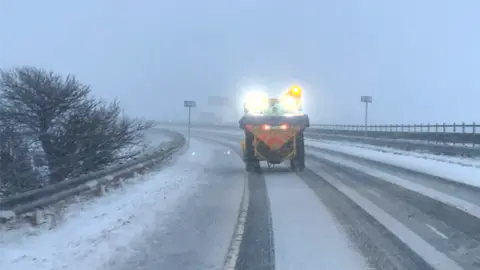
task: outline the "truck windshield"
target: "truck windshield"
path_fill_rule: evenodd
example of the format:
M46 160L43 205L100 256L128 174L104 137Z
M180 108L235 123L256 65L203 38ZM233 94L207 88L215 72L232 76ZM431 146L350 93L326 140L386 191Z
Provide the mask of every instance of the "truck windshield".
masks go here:
M269 101L269 105L267 109L264 113L266 115L280 115L293 113L297 113L298 111L299 110L294 110L283 107L279 99L270 99Z
M284 108L283 109L278 99L270 99L269 101L269 105L266 111L265 112L266 115L281 115L285 113Z

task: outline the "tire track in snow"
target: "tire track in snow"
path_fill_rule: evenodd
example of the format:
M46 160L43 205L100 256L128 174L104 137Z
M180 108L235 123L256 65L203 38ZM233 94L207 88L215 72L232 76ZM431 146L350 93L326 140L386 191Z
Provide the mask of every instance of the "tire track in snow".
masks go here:
M330 164L323 164L323 168L330 173L323 174L322 169L314 171L308 169L298 175L303 175L305 182L312 186L318 196L332 211L363 255L370 261L371 266L377 269L460 269L476 269L475 262L471 265L474 254L468 254L468 249L472 252L476 253L476 248L459 249L455 254L445 250L436 250L438 242L445 241L450 243L454 240L448 237L453 236L465 246L469 245L471 241L459 240L458 236L463 235L462 231L469 232L467 228L460 226L454 226L456 230L460 229L460 233L446 234L442 233L450 231L437 222L422 224L423 230L414 229L403 219L397 220L399 217L397 212L388 211L385 202L378 202L382 199L398 200L398 207L403 207L405 211L416 207L423 213L428 213L430 208L437 212L442 209L433 209L430 201L416 198L414 194L398 194L393 197L382 188L374 188L375 192L366 196L361 190L371 191L368 186L360 190L344 181L343 176L350 177L360 185L369 180L358 176L341 175L348 172L348 168L339 168ZM450 191L464 188L463 186L440 179L405 169L399 170L398 166L387 166L378 162L365 161L366 165L373 169L389 170L402 173L408 178L415 178L423 184L437 188L439 183ZM450 218L444 221L459 225L463 218ZM478 198L474 196L466 196L471 202L478 202ZM408 207L404 206L411 202L412 198L417 202ZM457 209L448 213L459 214ZM379 200L372 200L375 195ZM438 239L432 239L432 234ZM472 193L479 193L475 189ZM468 255L470 259L464 261ZM462 192L462 196L468 192ZM232 138L235 136L224 136Z
M248 210L246 218L245 229L236 266L237 270L249 269L270 270L275 269L275 258L272 223L270 204L267 192L265 178L263 174L253 173L249 173L248 178L249 202Z
M317 153L323 153L334 156L382 171L388 173L398 175L399 177L403 177L411 181L447 194L454 194L458 197L480 206L480 188L447 178L448 177L441 177L429 174L425 172L416 171L413 169L403 167L400 165L396 165L366 158L324 148L309 145L309 149ZM439 166L441 166L442 162L438 162Z
M318 197L329 209L355 245L368 262L372 268L379 269L423 269L433 270L433 268L389 231L387 227L379 222L364 209L348 196L339 190L334 184L307 168L305 171L298 174L312 190L316 193Z
M247 174L248 198L248 204L245 222L240 222L243 226L243 236L237 241L233 240L233 242L240 242L237 258L235 265L236 270L252 269L259 270L275 270L275 256L273 236L273 229L270 205L270 201L268 196L266 182L263 173L257 173L251 172ZM230 148L240 156L243 156L239 147L233 147L233 144L197 135L200 139L213 142Z
M361 171L347 166L327 155L318 154L309 158L321 165L319 175L331 176L338 179L339 184L347 186L372 203L382 209L388 215L394 217L409 230L419 236L426 245L433 247L451 260L459 264L466 269L477 269L479 265L478 257L480 244L479 219L440 201L389 182L382 178L369 175L370 173L375 174L373 169L369 171ZM379 196L372 196L370 191L375 191Z

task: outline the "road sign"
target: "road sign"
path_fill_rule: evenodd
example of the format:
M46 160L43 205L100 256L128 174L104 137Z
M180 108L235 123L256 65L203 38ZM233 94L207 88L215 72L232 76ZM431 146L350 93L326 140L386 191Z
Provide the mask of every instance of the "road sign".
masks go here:
M185 102L184 100L184 107L196 107L196 101L190 101L186 100Z
M221 96L209 96L208 99L208 104L209 106L218 107L222 107L229 106L230 102L229 98Z
M368 103L372 103L372 96L361 96L361 102L365 103L365 114L364 125L364 129L365 137L369 136L368 135L367 133L368 131Z
M196 107L196 101L191 101L185 100L184 103L184 107L188 108L188 139L187 137L188 145L190 142L191 124L191 109Z
M370 103L372 103L372 96L361 96L361 102Z

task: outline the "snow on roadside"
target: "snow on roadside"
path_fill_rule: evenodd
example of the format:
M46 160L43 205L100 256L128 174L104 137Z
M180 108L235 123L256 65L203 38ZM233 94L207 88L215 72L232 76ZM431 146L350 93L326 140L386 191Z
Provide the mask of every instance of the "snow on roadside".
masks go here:
M78 270L91 269L101 269L117 251L128 248L129 243L153 227L154 221L158 220L159 215L168 214L182 198L195 191L197 176L212 156L211 151L197 142L192 140L189 150L177 160L175 164L158 171L137 179L136 184L127 184L125 190L117 189L103 197L70 206L67 210L64 221L57 227L51 230L39 228L26 228L0 232L0 269L18 270L29 269L47 270L66 269Z
M147 131L144 136L144 142L147 147L146 146L146 151L151 151L155 150L161 145L172 140L172 137L160 131L158 131L153 129L148 131Z
M167 143L172 140L172 137L171 137L164 133L158 131L158 130L154 129L150 129L150 130L145 131L144 135L140 144L127 148L122 151L125 154L139 151L146 154L146 153L150 153L154 151L160 147L164 144Z
M458 157L445 156L433 154L424 153L417 151L407 151L393 148L389 147L383 147L366 144L357 143L349 142L342 142L326 141L322 140L321 142L328 144L337 145L342 145L372 150L380 152L389 153L400 155L411 156L419 158L428 159L443 162L456 164L469 167L473 167L480 168L480 160L476 158ZM311 140L314 141L320 141L318 140Z
M381 137L381 138L369 137L374 141L376 140L379 141L389 142L387 141L396 142L402 142L409 143L417 145L422 145L424 146L433 145L437 144L433 141L417 140L408 139L394 138ZM478 148L480 145L465 144L457 143L442 143L442 145L454 147L459 148ZM319 136L326 135L339 137L357 139L365 139L365 137L363 136L358 136L334 134L322 133L317 133Z
M480 169L473 167L467 167L457 164L442 162L436 160L426 159L422 157L409 156L386 152L381 152L357 147L338 144L321 142L313 140L307 140L306 145L327 149L372 160L394 165L440 177L445 178L476 187L480 187Z

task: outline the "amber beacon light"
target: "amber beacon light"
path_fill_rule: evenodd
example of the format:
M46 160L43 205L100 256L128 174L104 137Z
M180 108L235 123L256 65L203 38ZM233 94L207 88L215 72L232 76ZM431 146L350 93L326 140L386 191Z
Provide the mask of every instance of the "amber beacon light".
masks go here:
M296 97L300 97L302 94L302 88L299 86L292 86L289 91L289 94L292 96Z

